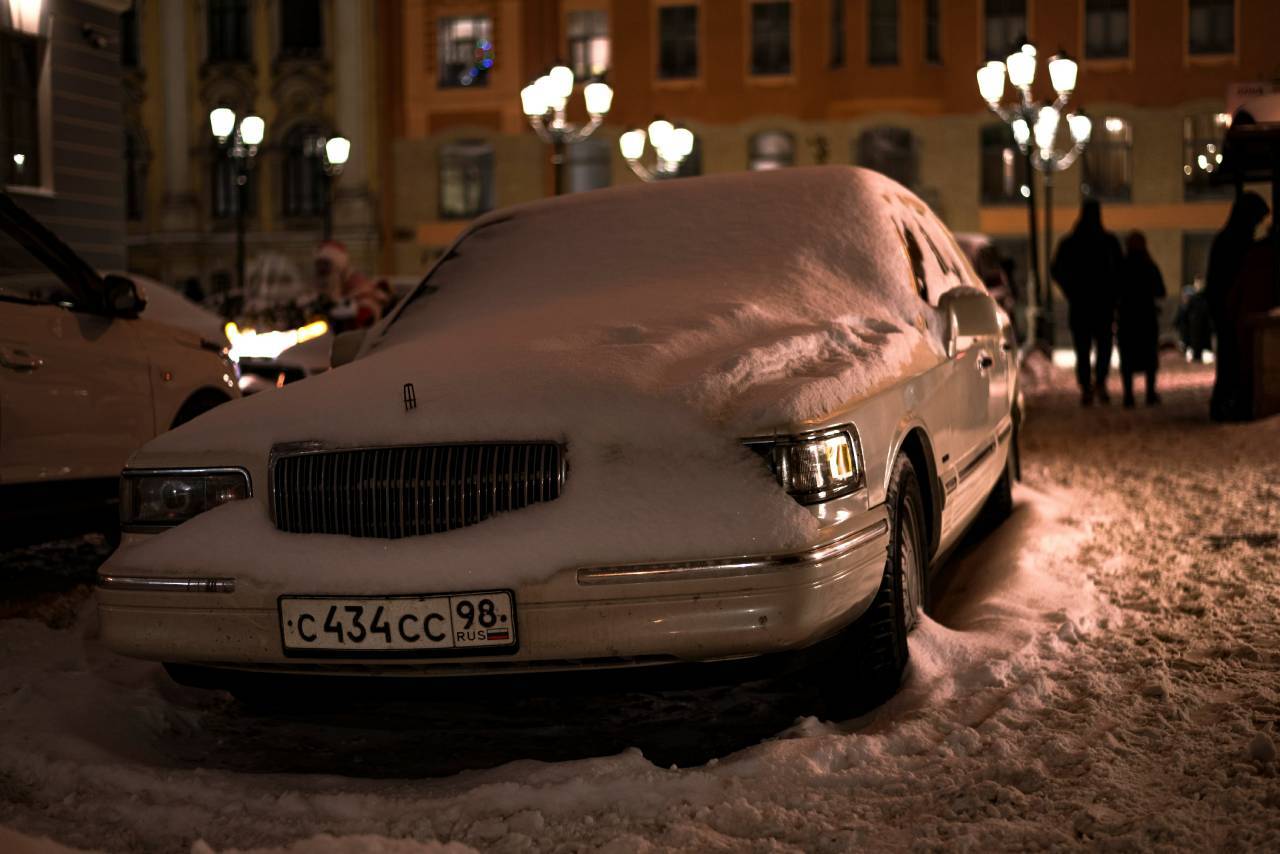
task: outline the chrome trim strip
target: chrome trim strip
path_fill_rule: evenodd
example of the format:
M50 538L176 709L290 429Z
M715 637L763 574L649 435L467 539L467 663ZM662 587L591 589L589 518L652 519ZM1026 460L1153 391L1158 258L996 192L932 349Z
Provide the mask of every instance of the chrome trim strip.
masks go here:
M1012 431L1013 427L1012 419L1010 417L999 430L997 436L997 442L1003 442L1009 436Z
M889 528L887 520L882 520L868 527L802 551L773 554L749 555L683 562L619 565L581 568L577 570L577 584L587 586L591 585L667 581L717 579L779 571L803 564L813 564L842 557L862 546L888 533Z
M995 442L991 442L978 452L960 471L958 476L960 481L964 480L989 456L995 452L997 446Z
M108 590L158 592L203 593L232 593L235 589L235 578L194 577L144 577L134 576L100 575L97 582L98 587Z

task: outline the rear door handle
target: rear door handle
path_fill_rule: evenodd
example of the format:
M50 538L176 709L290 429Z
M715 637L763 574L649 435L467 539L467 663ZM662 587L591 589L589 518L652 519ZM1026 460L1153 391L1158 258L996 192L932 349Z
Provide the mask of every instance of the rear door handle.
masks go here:
M22 349L7 347L0 347L0 366L14 371L25 372L33 371L43 366L45 360L34 356Z

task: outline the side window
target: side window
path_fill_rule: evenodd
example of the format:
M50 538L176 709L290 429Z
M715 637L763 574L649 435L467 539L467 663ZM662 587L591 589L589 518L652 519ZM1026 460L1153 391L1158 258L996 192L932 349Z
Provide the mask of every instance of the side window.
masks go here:
M924 261L924 255L919 242L911 226L902 225L900 232L911 270L917 295L925 302L929 302L929 298Z

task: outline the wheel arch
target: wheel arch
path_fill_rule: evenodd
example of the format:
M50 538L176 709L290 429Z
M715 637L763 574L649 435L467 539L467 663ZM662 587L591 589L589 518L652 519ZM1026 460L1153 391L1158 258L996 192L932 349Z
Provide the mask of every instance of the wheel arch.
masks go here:
M224 390L211 386L202 386L189 393L178 408L171 419L167 429L173 429L207 411L231 400L231 396Z
M933 445L924 426L917 423L906 425L895 446L886 469L886 478L891 476L894 461L899 454L905 454L920 475L920 490L926 506L926 515L928 523L928 542L930 556L935 555L939 549L942 526L942 513L945 494L941 487Z

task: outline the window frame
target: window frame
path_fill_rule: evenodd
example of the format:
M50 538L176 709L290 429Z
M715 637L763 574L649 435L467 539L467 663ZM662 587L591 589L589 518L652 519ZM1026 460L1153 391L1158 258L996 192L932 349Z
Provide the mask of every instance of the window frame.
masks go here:
M788 80L794 77L796 68L796 48L795 3L791 0L748 0L748 9L745 17L746 35L746 76L752 80ZM756 10L762 7L779 7L786 6L786 37L771 44L775 48L785 43L786 57L786 70L758 70L756 64Z
M828 68L844 68L847 62L847 0L828 0Z
M1208 201L1220 201L1231 198L1234 192L1233 186L1210 184L1208 176L1212 173L1197 169L1193 157L1197 158L1202 153L1208 155L1207 146L1211 144L1220 147L1231 120L1228 113L1199 112L1183 116L1183 200L1187 202ZM1199 133L1193 124L1203 119L1222 128L1222 135L1207 135ZM1201 173L1206 177L1200 178Z
M1133 121L1127 117L1115 115L1098 116L1094 121L1094 130L1081 158L1081 175L1082 195L1105 202L1131 203L1134 183L1133 140ZM1090 161L1102 155L1097 152L1109 153L1117 149L1122 152L1125 176L1123 188L1119 190L1109 188L1100 192L1094 184L1094 167ZM1108 135L1116 133L1107 128L1107 122L1117 120L1124 123L1123 138L1117 142ZM1083 192L1084 186L1088 186L1088 193Z
M8 146L9 136L3 137L5 144L0 146L0 157L4 159L5 169L0 175L0 185L6 192L30 195L53 196L53 155L51 42L46 32L31 34L3 28L0 32L0 38L23 42L35 49L35 84L32 99L32 125L35 138L30 141L36 160L34 178L31 182L11 183L8 168L11 156ZM14 103L11 98L4 97L0 109L9 109ZM4 78L0 75L0 93L7 92ZM13 124L7 120L3 124L7 127Z
M943 32L941 0L925 0L923 15L924 19L923 24L924 29L922 50L924 62L928 65L939 66L943 64L942 38Z
M1003 62L1009 54L1015 45L1011 45L999 55L992 52L989 37L989 30L988 23L991 16L989 9L992 2L1021 2L1022 6L1021 18L1022 22L1021 33L1014 32L1004 34L1010 39L1016 39L1019 35L1030 39L1033 28L1031 15L1033 7L1027 0L982 0L981 12L977 22L979 37L980 56L987 60L995 59ZM1005 13L999 17L1012 19L1017 16Z
M606 8L594 8L581 7L565 9L564 16L566 58L568 65L574 72L576 80L582 81L602 78L609 73L612 67L612 35L610 11ZM603 21L603 31L592 30L585 35L575 35L573 23L576 16L589 16ZM603 39L607 59L604 68L598 73L594 73L590 64L593 43ZM587 64L579 67L575 50L582 47Z
M1135 31L1134 24L1134 0L1081 0L1080 10L1081 14L1080 55L1082 62L1097 66L1104 66L1110 64L1119 64L1126 65L1132 61ZM1124 6L1125 21L1124 30L1124 53L1090 53L1089 22L1091 13L1090 3L1101 2L1110 4L1122 2ZM1113 10L1101 10L1104 14Z
M766 128L754 132L748 137L747 154L747 170L752 171L762 171L787 168L796 165L797 150L796 135L792 132L782 128ZM785 154L770 153L759 149L758 146L769 138L784 141L788 149ZM764 163L772 164L767 166L757 165Z
M1235 60L1239 47L1240 13L1238 0L1184 0L1183 8L1184 16L1184 32L1183 49L1189 62L1217 62L1226 59ZM1202 4L1226 5L1230 3L1231 45L1228 50L1194 50L1192 40L1192 6Z
M471 38L471 43L481 40L494 44L495 22L493 16L476 13L466 13L461 11L457 14L443 14L435 17L435 87L439 90L446 91L487 88L492 67L481 69L469 83L464 83L462 70L466 64L459 62L446 62L446 56L450 56L465 41L456 35L446 36L446 30L464 21L470 22L482 32Z
M494 209L496 188L495 171L495 147L490 140L477 138L460 138L443 142L437 150L437 215L440 220L451 221L464 221L474 219ZM480 166L480 192L475 204L457 209L449 209L446 204L446 188L445 173L449 158L468 159L472 164ZM464 197L466 175L464 175Z
M679 86L701 82L703 73L703 58L702 53L704 18L701 3L676 0L664 0L653 7L654 58L653 78L657 86ZM692 37L686 40L692 44L693 70L691 74L665 74L663 40L663 14L674 9L692 10L693 19Z
M994 207L1026 204L1027 198L1020 193L1021 186L1030 186L1027 159L1016 143L1011 130L1005 122L983 124L979 129L979 205L983 207ZM988 154L996 149L988 140L993 132L1000 132L1002 144L999 149L1003 160L1004 152L1012 152L1013 162L1012 177L1015 185L1010 193L997 196L989 195L987 191L988 184L987 177Z
M901 64L901 10L899 0L866 0L867 24L867 64L871 67L893 67ZM876 9L881 4L887 4L892 10L892 57L888 53L878 54L876 45L887 45L891 42L879 38L878 28L885 27L887 32L888 16L883 14L884 20L876 21L877 10L884 14L885 8ZM887 51L887 46L879 49Z
M911 190L916 191L919 185L920 171L920 149L919 140L912 129L898 125L886 124L878 124L862 128L852 141L853 161L859 166L870 169L894 180ZM900 181L897 174L877 168L869 163L864 157L864 141L883 134L904 134L909 144L905 149L910 175L911 182Z
M204 33L205 63L213 65L251 64L253 59L253 31L252 8L249 0L205 0ZM216 8L230 9L234 7L239 10L242 25L239 34L237 55L224 54L221 50L215 53L214 47L215 43L214 36L215 32L214 21Z
M329 203L323 159L323 140L327 140L332 132L322 122L303 120L292 123L287 131L280 138L279 179L280 200L279 209L282 220L314 220L322 218ZM307 173L295 171L295 165L310 163L309 192L299 192L291 185L297 178ZM306 134L300 146L294 144L298 134ZM306 204L296 205L296 201L308 196ZM306 151L309 144L314 149L310 154Z
M291 2L299 2L299 0L277 0L277 19L276 24L278 29L276 49L277 58L286 61L315 61L325 58L327 49L327 41L325 3L320 0L310 0L315 6L317 20L316 41L314 45L286 46L286 33L290 31L285 17L287 8Z

